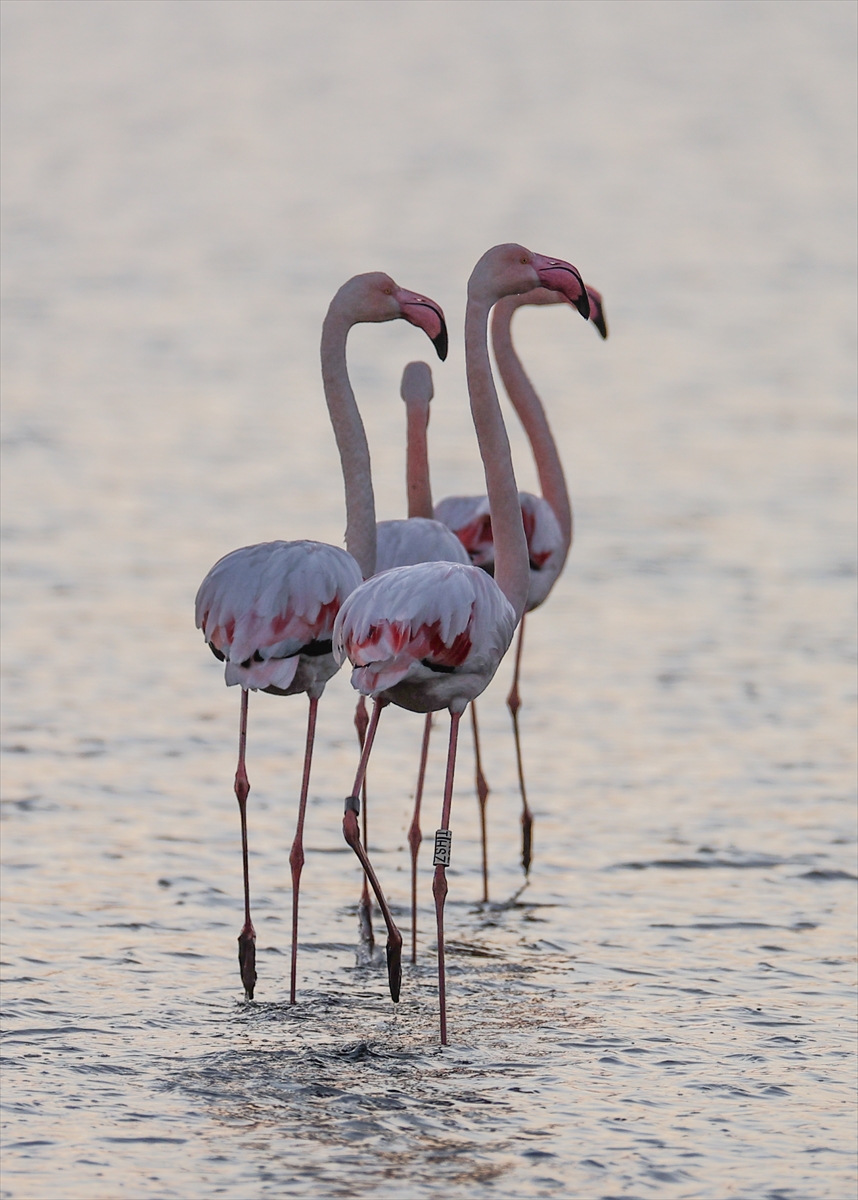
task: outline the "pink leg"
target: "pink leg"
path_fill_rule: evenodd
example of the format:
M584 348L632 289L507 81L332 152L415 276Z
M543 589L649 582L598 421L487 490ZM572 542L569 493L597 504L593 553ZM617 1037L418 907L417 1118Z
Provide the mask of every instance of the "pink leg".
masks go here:
M246 807L250 789L245 766L248 704L248 690L242 689L241 700L239 742L239 755L234 787L240 810L245 909L245 922L238 939L239 948L238 953L240 972L246 995L249 999L253 998L257 975L255 968L255 945L256 937L250 913L249 867Z
M304 864L303 841L303 834L315 732L318 698L309 699L309 714L302 783L296 832L290 854L290 863L292 878L292 932L291 955L290 1005L296 1003L297 945L299 892L301 875Z
M413 818L408 834L412 865L411 889L412 897L412 964L417 962L417 865L419 850L422 840L422 835L419 822L432 722L432 713L426 715L415 797L415 805Z
M444 906L447 894L446 867L449 863L450 848L449 827L460 713L451 713L450 737L441 824L441 829L436 834L435 861L435 874L433 882L433 894L435 898L438 950L439 996L441 1045L447 1045L445 959L443 922ZM444 840L439 838L440 833L448 834Z
M475 701L470 704L475 757L475 765L476 787L479 805L482 851L483 903L489 903L488 885L487 829L486 820L486 805L489 793L489 789L482 770L480 746Z
M388 978L391 997L396 1003L399 999L401 984L401 960L402 936L394 924L391 913L365 849L361 844L358 823L360 804L359 796L381 711L386 702L375 699L373 709L351 796L346 798L343 825L343 831L346 842L351 846L361 863L373 889L388 930L387 951Z
M371 953L374 947L374 936L372 924L372 908L367 876L364 871L359 909L359 920L362 940ZM357 703L354 720L361 750L363 750L369 722L365 698L361 695ZM362 786L362 812L361 816L363 845L368 849L368 813L366 776L364 775Z
M518 774L523 807L521 819L522 831L522 866L526 876L529 872L532 856L533 817L528 804L525 785L518 719L518 712L521 704L518 686L522 653L525 617L522 616L517 644L513 682L507 701L513 724Z

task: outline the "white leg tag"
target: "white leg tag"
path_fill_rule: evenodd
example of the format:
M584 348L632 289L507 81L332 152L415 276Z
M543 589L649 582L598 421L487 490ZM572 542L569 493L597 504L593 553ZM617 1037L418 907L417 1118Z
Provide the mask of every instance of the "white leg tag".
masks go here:
M435 832L435 843L433 865L440 865L446 867L450 865L451 857L451 850L452 834L450 830L442 829Z

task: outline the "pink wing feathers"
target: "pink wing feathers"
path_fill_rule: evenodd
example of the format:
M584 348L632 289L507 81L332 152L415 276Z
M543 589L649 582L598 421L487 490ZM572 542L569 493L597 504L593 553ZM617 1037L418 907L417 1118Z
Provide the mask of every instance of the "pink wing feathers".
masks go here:
M334 628L333 653L339 662L348 657L354 666L352 685L365 695L373 695L396 685L407 677L426 679L459 671L486 678L475 695L487 685L511 640L516 623L514 610L491 579L477 568L459 563L434 562L391 569L366 581L350 596L340 611Z
M564 555L563 535L555 514L548 503L541 497L521 491L519 496L530 561L530 584L526 611L531 611L544 601L551 589L562 566ZM440 501L435 510L437 519L450 527L466 549L473 564L491 572L494 566L494 545L488 496L476 497L453 496Z
M294 680L302 648L313 647L311 653L324 653L331 638L336 616L343 602L362 580L355 559L339 548L312 541L277 541L240 548L219 560L204 579L196 598L196 623L217 656L226 662L225 679L228 686L238 684L253 690L272 686L285 690Z

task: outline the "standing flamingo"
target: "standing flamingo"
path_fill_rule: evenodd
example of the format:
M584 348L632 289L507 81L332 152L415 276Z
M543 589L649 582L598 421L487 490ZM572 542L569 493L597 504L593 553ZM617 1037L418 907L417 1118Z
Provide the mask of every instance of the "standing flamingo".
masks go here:
M529 555L530 584L525 614L540 606L548 596L564 566L572 541L574 523L562 463L542 404L523 367L512 342L511 323L515 310L526 305L545 305L570 302L564 294L541 287L526 294L504 297L493 310L491 330L495 358L506 390L529 439L536 464L542 496L520 491L519 496ZM434 514L458 535L473 564L491 572L494 568L494 548L489 496L451 496L439 502ZM521 703L519 685L525 621L524 615L519 626L513 678L507 702L512 719L520 793L522 798L522 865L526 875L531 866L533 819L526 793L518 714ZM471 710L476 762L476 779L482 837L484 902L488 901L486 806L489 790L483 773L475 705ZM591 320L604 340L608 335L601 295L587 285Z
M345 343L349 327L358 322L381 322L402 318L426 331L440 353L446 353L446 329L441 309L423 296L399 288L388 275L376 273L353 278L340 289L329 308L322 334L323 376L349 492L361 491L361 511L350 513L346 536L348 551L315 541L278 541L243 547L221 558L204 578L196 597L196 622L215 656L225 663L226 686L241 684L239 755L234 787L240 810L245 912L245 922L238 939L240 973L247 997L252 999L257 978L255 966L255 930L251 921L246 807L249 788L245 764L249 690L261 690L278 695L308 694L309 714L297 827L290 855L292 879L292 925L290 1003L295 1003L299 885L304 862L303 835L318 702L326 683L341 666L332 653L333 622L345 598L375 566L375 523L372 517L373 503L368 449L361 429L355 428L337 390L345 375Z
M426 713L448 708L451 721L441 827L436 833L434 894L437 926L441 1043L447 1044L445 969L443 923L451 834L449 830L458 728L462 711L488 685L511 641L526 604L529 587L528 555L509 444L492 376L487 341L489 311L502 296L528 291L540 284L564 292L589 317L589 301L578 271L565 261L537 256L519 245L507 244L488 251L478 262L469 281L465 325L467 376L471 407L496 527L494 578L472 565L433 562L393 569L366 581L344 602L334 627L334 652L340 661L347 656L353 665L352 684L363 694L373 696L374 706L352 791L345 801L344 834L370 876L378 897L382 893L358 834L359 793L382 709L390 701L408 710ZM388 971L391 981L400 977L401 936L388 923Z
M443 523L434 519L428 465L427 436L430 405L434 392L430 367L422 362L411 362L404 368L400 392L406 407L406 482L408 518L381 521L376 525L377 537L376 573L396 567L431 561L469 562L468 555L457 536ZM419 816L431 718L427 714L422 754L415 797L415 812L409 833L412 858L412 961L416 961L416 864L420 841ZM369 894L365 875L359 912L362 936L371 948L373 941ZM357 703L354 722L362 750L369 720L364 696ZM364 845L368 845L367 784L364 778L362 790L362 836Z

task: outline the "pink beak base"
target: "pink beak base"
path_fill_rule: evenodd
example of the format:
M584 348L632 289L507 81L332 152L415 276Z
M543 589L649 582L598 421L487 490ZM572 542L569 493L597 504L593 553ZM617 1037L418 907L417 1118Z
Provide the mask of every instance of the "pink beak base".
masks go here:
M448 338L445 318L440 306L430 299L400 288L395 295L402 310L402 315L405 320L423 330L431 340L441 361L446 360L448 349Z

